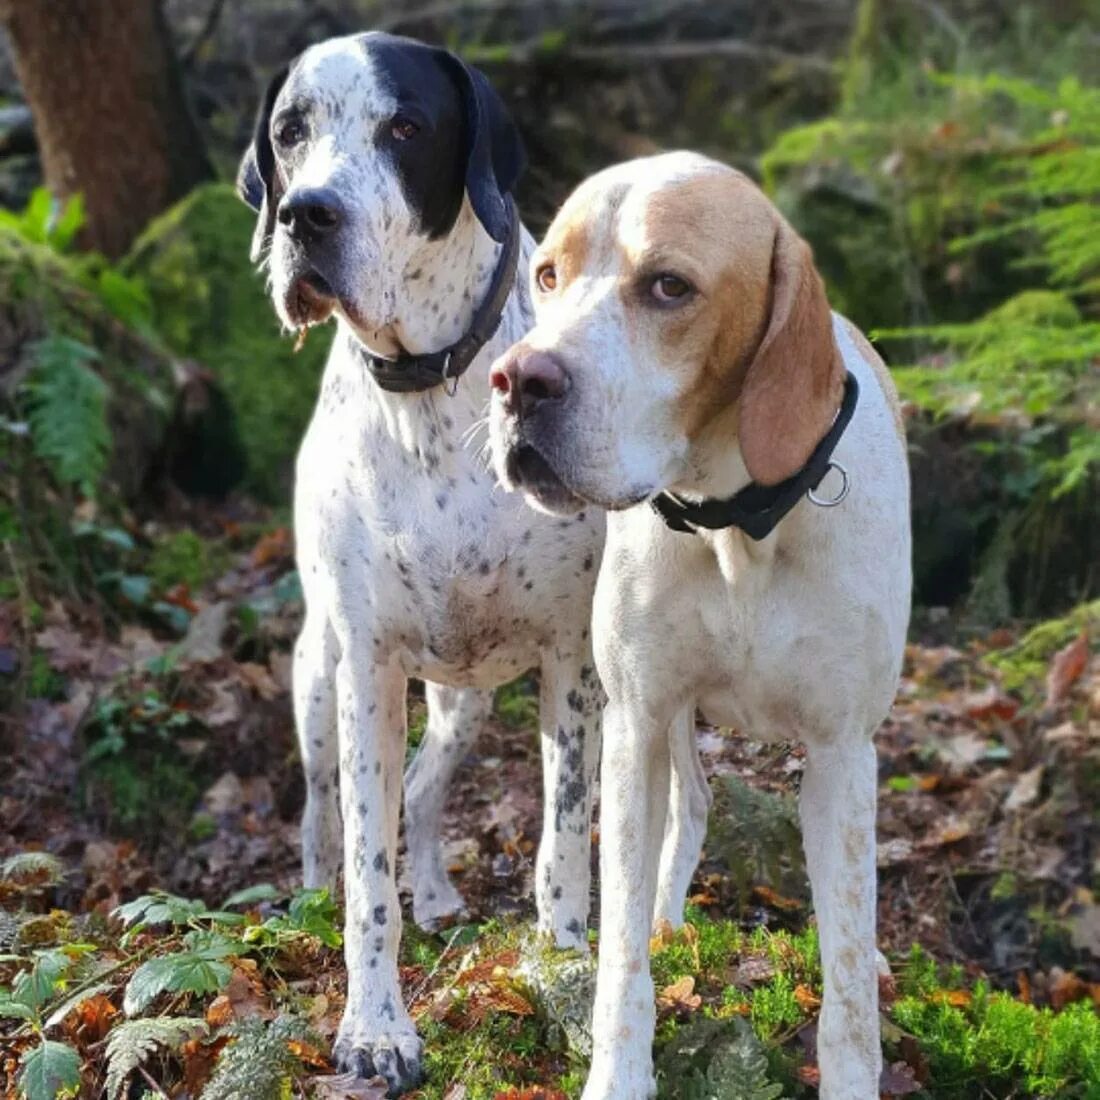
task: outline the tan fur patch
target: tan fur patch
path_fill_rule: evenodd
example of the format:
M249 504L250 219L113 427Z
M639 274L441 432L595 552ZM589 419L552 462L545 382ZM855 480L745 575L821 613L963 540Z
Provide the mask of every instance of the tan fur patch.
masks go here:
M626 270L636 273L636 286L627 279L622 291L626 308L636 320L638 333L649 331L661 346L661 359L679 370L686 364L692 375L680 398L677 418L690 440L720 414L731 412L748 471L761 484L774 484L793 474L807 459L834 416L841 397L844 370L833 337L831 314L810 250L758 188L738 172L717 170L700 173L647 196L641 234L622 226ZM645 284L663 269L686 278L700 290L696 298L684 306L666 310L655 309Z
M650 197L646 206L642 246L627 248L628 267L645 264L653 275L662 267L688 278L701 292L695 305L663 312L637 297L626 302L642 326L655 325L665 361L691 365L694 375L680 402L677 416L689 439L738 400L750 358L765 330L770 295L768 274L776 217L763 195L741 174L731 170L704 173L664 189Z
M862 358L871 366L892 414L897 432L904 446L906 442L905 424L897 389L889 369L871 343L858 327L846 318L842 318L848 334Z

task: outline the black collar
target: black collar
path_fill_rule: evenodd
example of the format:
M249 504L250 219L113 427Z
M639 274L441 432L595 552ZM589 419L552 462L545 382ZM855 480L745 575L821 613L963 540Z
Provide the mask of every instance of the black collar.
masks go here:
M776 486L763 486L753 482L731 497L723 500L709 499L696 503L684 501L668 492L661 493L650 502L669 528L678 532L692 533L697 526L715 530L736 526L756 541L765 538L800 500L804 494L812 493L824 478L832 464L831 456L854 412L858 397L858 382L850 371L846 377L843 401L832 425L801 470ZM847 491L847 473L840 496L823 504L839 503Z
M378 385L388 392L400 393L421 392L447 383L452 394L458 379L494 334L500 323L503 310L514 285L520 251L521 235L518 214L512 197L508 194L505 198L509 224L500 257L487 294L475 313L469 328L453 345L440 351L417 355L400 354L395 360L373 354L356 341L356 345L365 364Z

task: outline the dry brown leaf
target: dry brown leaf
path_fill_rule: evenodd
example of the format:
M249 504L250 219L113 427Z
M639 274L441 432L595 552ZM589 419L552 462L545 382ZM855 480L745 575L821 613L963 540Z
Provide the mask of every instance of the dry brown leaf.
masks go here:
M800 901L785 896L765 885L755 885L752 890L753 895L759 900L770 907L783 911L792 911L800 909L803 905Z
M968 1007L972 1001L972 996L970 992L963 990L935 990L928 999L936 1003L941 1003L956 1007Z
M747 957L738 966L733 977L733 984L742 987L758 984L771 980L775 974L775 966L765 955Z
M1090 651L1088 633L1083 629L1077 638L1055 654L1049 666L1046 682L1046 704L1051 707L1063 700L1076 680L1080 677L1087 664Z
M284 560L289 560L293 554L293 538L288 527L279 527L263 535L252 549L250 556L250 564L257 568Z
M384 1078L377 1077L367 1080L358 1077L353 1073L338 1075L314 1076L307 1079L307 1083L311 1088L311 1094L319 1100L383 1100L387 1096L388 1086Z
M1010 721L1018 713L1020 704L1017 700L1001 691L996 685L990 684L983 692L969 696L965 701L965 714L978 721Z
M1019 775L1005 800L1003 808L1007 812L1014 812L1031 805L1038 799L1045 766L1041 763Z
M898 1061L883 1067L880 1079L880 1094L885 1097L892 1097L909 1095L921 1091L921 1085L917 1080L913 1069L907 1062Z
M795 987L793 995L800 1008L807 1013L813 1012L820 1008L821 1000L808 986L800 984Z
M695 978L687 974L657 993L657 1007L660 1012L673 1013L680 1015L686 1014L696 1011L701 1007L702 997L694 992L695 984Z
M242 682L250 688L262 699L266 701L271 701L285 694L285 690L275 679L267 667L253 662L242 662L237 667L238 674Z
M523 1089L512 1088L497 1092L493 1100L568 1100L566 1094L556 1089L536 1086Z

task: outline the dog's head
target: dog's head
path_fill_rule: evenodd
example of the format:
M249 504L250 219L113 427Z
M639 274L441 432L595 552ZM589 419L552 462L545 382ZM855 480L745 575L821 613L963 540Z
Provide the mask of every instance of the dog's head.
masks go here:
M473 216L496 242L504 238L508 223L503 195L511 191L525 164L520 137L504 106L482 73L448 52L408 39L372 32L328 41L310 48L273 79L260 104L253 141L238 171L238 193L259 214L251 251L255 262L268 255L275 306L287 327L300 328L339 312L365 341L386 344L385 329L393 322L404 282L420 277L417 268L427 246L451 235L460 216Z
M523 489L532 503L552 511L572 510L590 502L613 508L629 507L690 476L694 444L719 416L730 417L747 473L761 484L775 484L801 468L836 413L843 387L843 367L833 339L829 308L808 247L752 182L734 170L695 154L674 153L621 164L589 178L565 203L531 262L536 327L493 366L491 432L497 473L507 487Z

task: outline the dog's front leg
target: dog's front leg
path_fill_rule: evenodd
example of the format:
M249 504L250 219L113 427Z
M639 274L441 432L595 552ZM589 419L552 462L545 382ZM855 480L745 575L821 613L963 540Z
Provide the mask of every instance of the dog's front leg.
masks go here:
M544 822L536 863L536 898L539 930L552 935L557 946L587 952L587 924L590 905L592 797L600 749L600 731L603 694L589 651L585 647L579 655L566 655L560 651L544 656L542 667L540 719L543 772Z
M649 946L660 848L665 829L669 784L669 728L616 702L605 709L603 758L601 765L601 920L597 983L593 1016L593 1061L582 1100L642 1100L655 1094L651 1052L655 1023L654 991L649 964Z
M342 833L339 803L339 752L337 738L334 681L337 659L337 643L328 617L321 609L310 606L298 640L293 661L293 692L296 727L306 786L306 802L301 829L304 886L308 888L326 887L334 893L342 855Z
M465 902L446 872L441 844L442 816L455 772L485 726L492 709L492 692L473 689L460 690L426 682L428 718L423 740L405 776L405 826L408 857L413 886L413 916L419 927L434 931L448 920L461 916L465 911Z
M801 812L803 836L819 933L824 984L824 994L817 1035L821 1100L873 1100L878 1096L881 1065L875 928L876 878L875 842L876 758L873 744L863 741L808 746L801 792Z
M667 922L676 929L683 924L683 914L689 889L698 864L705 837L712 796L697 748L694 707L689 707L674 720L670 730L671 758L671 783L667 821L661 851L655 911L655 924Z
M405 676L394 662L380 666L371 648L361 643L362 626L352 627L340 658L336 679L340 757L341 798L345 836L345 957L348 974L347 1002L334 1050L334 1059L342 1069L367 1078L380 1074L389 1085L392 1096L416 1087L423 1079L421 1060L422 1045L402 1001L397 964L402 919L394 875L406 734Z

